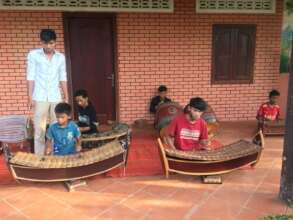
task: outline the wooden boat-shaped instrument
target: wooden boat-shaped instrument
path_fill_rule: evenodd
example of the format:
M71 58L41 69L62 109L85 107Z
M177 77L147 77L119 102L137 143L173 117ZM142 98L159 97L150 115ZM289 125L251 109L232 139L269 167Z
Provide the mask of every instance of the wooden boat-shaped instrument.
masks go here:
M161 158L166 177L168 178L169 172L173 172L182 174L203 176L223 174L223 173L227 173L240 168L244 166L250 165L252 166L256 165L260 158L261 153L264 146L264 139L261 131L255 135L252 142L245 140L241 140L231 144L225 146L221 148L209 151L181 151L176 149L172 149L168 146L164 140L164 137L158 138L160 153Z
M21 180L45 182L52 182L82 179L106 172L125 163L126 151L117 140L108 143L98 148L95 148L88 151L73 155L61 156L41 156L25 152L18 152L14 155L11 154L7 146L4 147L4 151L8 166L13 176L17 180Z
M280 120L276 121L271 121L265 122L262 126L262 130L264 135L267 136L280 135L284 135L285 133L285 121L283 120Z
M113 128L113 130L98 134L94 137L84 137L83 142L90 141L97 143L97 147L92 147L92 148L73 155L59 156L50 155L48 156L40 156L35 154L24 152L11 153L8 144L4 144L4 151L6 162L11 173L16 180L23 180L41 182L53 182L83 179L106 172L122 165L126 165L128 148L130 143L130 131L128 126L123 124L119 124ZM103 141L102 145L99 141Z

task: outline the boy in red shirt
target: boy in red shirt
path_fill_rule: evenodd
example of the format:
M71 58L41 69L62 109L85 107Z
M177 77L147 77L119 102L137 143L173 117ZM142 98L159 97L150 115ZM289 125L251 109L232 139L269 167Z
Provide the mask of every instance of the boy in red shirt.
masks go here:
M208 136L207 125L205 121L201 117L202 113L207 109L207 103L201 98L197 97L191 99L189 104L186 109L185 113L180 114L173 119L171 123L166 130L166 135L167 141L170 146L179 150L188 151L193 150L210 149L207 147L208 141Z
M278 104L277 106L277 101L280 95L280 93L276 90L272 90L269 94L269 101L265 103L262 104L259 109L256 117L258 121L259 127L260 128L262 128L264 123L265 123L268 121L274 121L279 120L280 114L280 108Z

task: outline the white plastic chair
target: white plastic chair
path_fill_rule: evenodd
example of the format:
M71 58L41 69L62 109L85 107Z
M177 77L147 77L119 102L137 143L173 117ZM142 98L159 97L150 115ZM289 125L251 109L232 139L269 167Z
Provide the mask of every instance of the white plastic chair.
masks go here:
M29 117L24 115L12 115L8 116L1 116L0 119L0 140L1 144L0 148L1 152L3 149L3 145L6 144L11 144L15 143L17 144L19 143L21 148L23 148L23 141L25 141L28 137L27 129Z

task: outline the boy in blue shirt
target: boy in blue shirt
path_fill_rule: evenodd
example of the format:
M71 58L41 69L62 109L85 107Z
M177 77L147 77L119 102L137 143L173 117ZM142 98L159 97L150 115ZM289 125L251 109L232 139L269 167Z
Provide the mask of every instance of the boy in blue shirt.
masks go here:
M55 106L55 111L57 122L51 124L48 130L47 135L47 141L46 154L62 155L66 155L73 154L81 150L81 141L80 137L81 135L80 131L78 127L74 122L70 121L71 116L71 106L67 103L60 103Z

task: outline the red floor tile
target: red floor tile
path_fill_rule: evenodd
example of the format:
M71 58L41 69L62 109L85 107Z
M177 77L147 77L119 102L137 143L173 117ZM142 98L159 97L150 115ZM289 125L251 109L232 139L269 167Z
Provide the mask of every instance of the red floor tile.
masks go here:
M237 220L246 219L251 220L258 219L270 213L281 214L289 212L286 205L280 202L278 198L281 163L281 154L283 142L282 138L275 138L265 137L266 144L263 157L255 168L246 167L228 174L223 175L223 184L202 184L200 177L181 175L171 175L169 179L165 179L163 175L154 175L162 173L160 160L158 158L158 149L155 141L156 131L141 131L134 132L134 140L129 153L130 159L126 170L126 175L138 175L135 177L113 178L102 175L87 180L89 186L78 189L74 193L68 193L62 183L30 183L22 182L18 184L8 181L4 185L4 179L0 180L0 219L73 219L85 220L90 219L127 219L154 220L167 219L216 220ZM223 143L227 144L239 139L252 137L255 124L248 122L230 122L221 124L220 134L216 137ZM110 173L118 176L122 176L124 169L120 168ZM11 178L4 165L3 166L3 157L0 165L6 173Z
M3 201L0 200L0 218L4 218L15 213L17 210L11 206L7 203Z
M269 213L278 214L285 213L287 208L287 207L284 203L279 200L278 195L279 194L273 193L263 193L255 192L249 200L246 206L247 208L263 213Z

